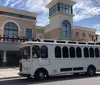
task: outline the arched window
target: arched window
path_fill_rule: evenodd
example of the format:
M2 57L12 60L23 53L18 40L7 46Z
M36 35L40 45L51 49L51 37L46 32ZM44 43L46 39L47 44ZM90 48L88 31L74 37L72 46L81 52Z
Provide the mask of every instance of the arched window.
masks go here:
M84 57L87 58L89 57L89 52L87 47L85 47L84 50Z
M40 47L38 45L34 45L32 49L32 58L40 58Z
M70 56L71 58L75 58L75 48L74 47L70 47Z
M11 22L9 22L5 24L4 29L4 34L5 36L9 36L11 39L12 35L14 38L17 38L18 34L18 27L15 23Z
M68 52L68 48L67 47L63 47L62 51L63 53L63 58L68 58L69 56Z
M61 58L61 48L58 46L56 46L55 49L55 57L57 58Z
M98 57L99 57L99 49L97 48L95 48L95 56Z
M48 58L48 47L46 46L42 46L41 49L41 58Z
M94 49L92 48L90 48L90 57L93 58L94 58Z
M67 37L65 38L70 39L71 35L71 24L66 20L65 19L62 23L62 37Z
M82 56L81 48L79 46L78 48L77 46L76 51L77 58L81 58Z

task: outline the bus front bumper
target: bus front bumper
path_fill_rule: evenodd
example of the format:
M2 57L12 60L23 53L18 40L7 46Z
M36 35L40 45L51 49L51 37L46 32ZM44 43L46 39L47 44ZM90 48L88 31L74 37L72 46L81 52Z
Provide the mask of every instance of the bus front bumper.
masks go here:
M30 77L32 75L28 74L20 73L19 71L18 75L24 77Z

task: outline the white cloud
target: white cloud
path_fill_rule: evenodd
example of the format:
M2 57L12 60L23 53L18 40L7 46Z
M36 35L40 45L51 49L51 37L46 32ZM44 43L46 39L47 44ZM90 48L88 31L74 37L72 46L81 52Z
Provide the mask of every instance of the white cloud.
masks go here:
M12 7L16 7L14 6L22 7L20 6L26 7L24 9L28 11L39 13L39 15L37 19L37 24L45 25L49 23L49 19L48 18L49 12L47 8L45 8L45 5L51 1L52 0L6 0L5 6L10 5ZM77 2L77 3L74 7L74 15L75 13L74 21L78 22L79 21L85 19L90 18L96 15L99 15L100 13L100 6L99 8L100 4L100 0L73 0ZM94 2L98 3L99 6L94 6Z
M52 0L27 0L25 4L26 9L28 9L28 11L36 12L40 14L39 15L37 18L37 25L42 25L43 26L49 23L48 17L49 13L48 9L45 7L47 3L51 1Z
M100 7L93 6L95 5L93 3L95 2L92 0L82 0L84 1L78 0L74 0L78 2L77 3L74 7L74 15L75 13L74 21L78 21L88 18L92 17L96 15L99 15L100 13ZM100 3L100 1L99 0L95 0L98 1L95 3Z
M5 6L9 5L9 6L13 7L18 6L19 7L24 6L25 8L24 9L28 11L39 13L39 16L37 18L37 25L42 25L43 26L49 23L49 19L48 18L49 12L47 8L45 7L47 3L51 1L52 0L6 0ZM23 9L23 8L22 7L22 9Z
M100 34L100 23L96 24L92 27L95 28L97 29L97 34Z
M15 0L13 4L10 5L13 7L17 5L22 3L23 0L16 0L16 2Z
M74 7L74 15L75 13L74 21L76 21L76 22L84 19L92 17L96 15L99 15L100 13L100 8L93 5L94 1L92 0L73 0L78 2ZM48 11L49 10L45 8L45 5L52 0L27 0L25 4L25 8L26 6L30 12L31 11L39 13L41 18L39 20L39 16L38 18L38 22L36 23L40 23L41 20L41 23L45 24L44 25L48 23L49 19L48 21L48 17L47 14L49 14ZM95 3L96 1L99 5L100 3L100 1L99 0L95 0ZM45 15L47 16L44 16Z
M40 12L41 10L42 12L47 13L47 11L48 9L45 8L45 6L50 0L47 0L47 1L46 0L26 0L25 7L27 7L30 11L36 11L36 12ZM46 1L46 2L45 2Z
M11 4L9 3L13 0L6 0L5 4L3 5L6 6L9 4Z

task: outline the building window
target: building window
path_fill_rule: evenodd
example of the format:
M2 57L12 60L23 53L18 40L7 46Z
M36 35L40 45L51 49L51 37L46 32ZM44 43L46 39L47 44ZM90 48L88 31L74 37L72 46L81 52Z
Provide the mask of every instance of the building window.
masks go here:
M32 39L32 29L28 28L26 28L26 36L28 39Z
M76 36L79 36L79 32L76 32Z
M71 24L66 20L64 20L62 24L62 36L68 38L66 39L70 39L71 35Z
M84 57L87 58L89 57L89 53L88 48L85 47L84 50Z
M7 38L8 35L9 38L13 38L11 37L17 38L18 36L18 27L15 23L11 22L7 22L9 23L5 24L4 29L4 34ZM8 40L11 41L10 39Z
M58 10L58 4L56 4L56 5L52 7L49 11L49 16L50 16L57 12Z
M70 6L65 4L59 3L60 7L60 12L63 12L67 14L72 14L72 6Z
M41 58L48 58L48 50L47 46L42 46L41 49Z
M32 20L36 20L36 17L29 16L18 14L8 12L0 11L0 15L4 15L9 16L20 18Z
M57 58L61 58L61 48L58 46L56 46L55 49L55 57Z
M70 56L71 58L75 58L75 48L74 47L70 47Z
M55 5L51 8L50 8L49 12L49 16L51 16L58 11L68 14L72 14L73 13L72 10L72 6L67 5L65 4L59 3Z
M92 38L92 36L93 35L89 34L89 38Z
M95 48L95 55L98 59L99 55L99 49L97 48Z
M81 58L82 56L81 48L79 46L78 48L77 46L76 51L77 58Z
M63 53L63 58L68 58L69 56L68 52L68 48L67 47L63 47L62 51Z

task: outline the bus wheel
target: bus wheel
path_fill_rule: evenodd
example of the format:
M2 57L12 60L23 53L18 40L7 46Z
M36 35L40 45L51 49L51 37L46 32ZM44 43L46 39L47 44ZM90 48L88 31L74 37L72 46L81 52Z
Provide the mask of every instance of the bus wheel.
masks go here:
M89 67L87 71L87 75L91 76L95 75L96 71L94 67Z
M34 76L36 80L43 80L47 78L48 76L47 72L43 71L45 70L40 71L42 70L38 71L37 71Z

